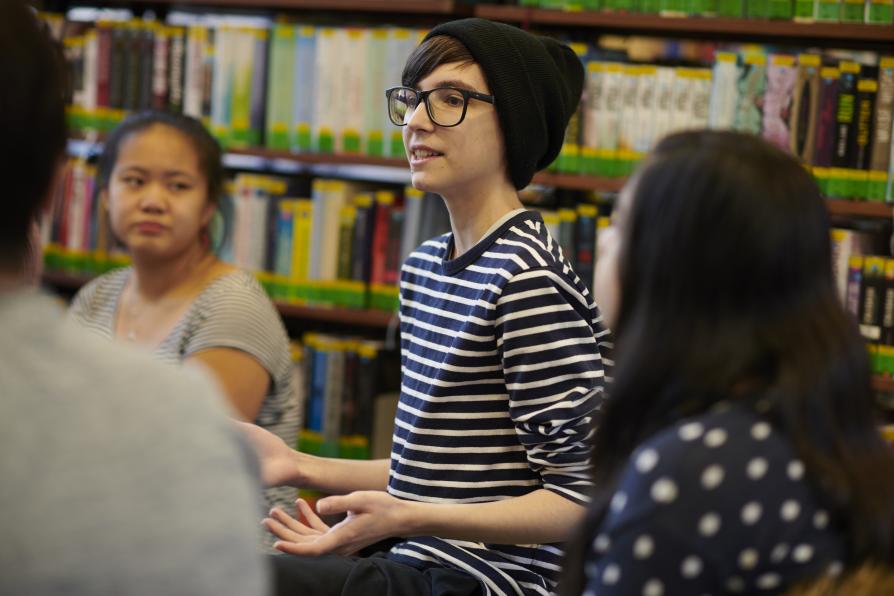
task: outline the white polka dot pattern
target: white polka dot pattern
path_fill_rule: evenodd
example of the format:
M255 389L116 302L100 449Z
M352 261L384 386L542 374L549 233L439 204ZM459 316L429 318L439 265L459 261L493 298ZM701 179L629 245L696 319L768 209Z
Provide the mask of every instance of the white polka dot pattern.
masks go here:
M598 534L593 539L590 564L584 565L590 594L602 596L640 594L644 596L781 593L803 578L837 570L834 563L846 555L844 543L806 478L807 470L784 436L758 413L732 401L728 406L684 421L638 445L619 478Z

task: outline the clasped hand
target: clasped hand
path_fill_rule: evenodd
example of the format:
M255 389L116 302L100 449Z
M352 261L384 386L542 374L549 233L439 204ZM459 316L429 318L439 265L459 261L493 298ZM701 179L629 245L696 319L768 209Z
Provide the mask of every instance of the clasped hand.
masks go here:
M320 499L317 504L318 512L323 515L346 513L346 518L331 527L324 523L317 513L302 499L297 500L297 512L305 519L303 523L279 508L274 508L262 523L278 539L274 544L274 548L286 553L305 556L316 556L326 554L351 555L365 547L390 537L406 535L412 504L392 496L382 491L359 491L341 496L333 496Z

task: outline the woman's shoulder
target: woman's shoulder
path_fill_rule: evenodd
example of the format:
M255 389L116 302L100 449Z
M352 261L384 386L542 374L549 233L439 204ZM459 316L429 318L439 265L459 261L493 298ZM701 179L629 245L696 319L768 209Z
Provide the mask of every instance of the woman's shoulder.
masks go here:
M723 478L731 481L746 478L760 480L798 460L787 436L773 426L770 420L748 404L722 402L711 410L682 420L658 432L638 446L631 459L632 466L640 470L649 467L686 481L698 480L702 484L719 486L723 484L718 470L725 467ZM709 466L714 473L704 472ZM644 465L654 459L651 466Z
M235 302L241 303L247 300L254 302L258 301L270 304L270 298L258 281L252 274L241 269L228 268L223 270L220 274L209 281L202 293L204 297L212 297L215 304Z
M131 273L131 267L118 268L96 277L85 284L76 294L72 301L72 312L83 312L111 307L116 303Z
M805 475L805 467L788 438L764 416L747 404L722 405L718 408L681 421L657 433L636 448L622 476L615 500L626 500L635 505L617 513L615 523L623 523L637 517L659 514L674 525L680 524L709 538L722 524L728 531L732 526L744 532L759 523L763 526L779 524L796 526L818 514L822 509Z

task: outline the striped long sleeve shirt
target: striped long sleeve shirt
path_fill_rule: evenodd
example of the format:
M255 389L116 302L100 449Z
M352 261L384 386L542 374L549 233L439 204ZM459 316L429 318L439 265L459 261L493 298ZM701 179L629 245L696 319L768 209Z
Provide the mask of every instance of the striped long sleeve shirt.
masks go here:
M588 290L569 266L538 213L525 211L510 217L461 257L448 261L453 238L448 234L423 243L405 262L401 275L401 336L402 386L395 426L388 491L399 498L432 503L476 503L506 500L544 488L582 505L586 503L589 481L589 442L594 414L600 407L610 360L610 337ZM446 566L465 571L481 580L487 594L547 594L554 589L562 554L559 544L501 545L420 536L403 542L392 548L389 557L417 567Z

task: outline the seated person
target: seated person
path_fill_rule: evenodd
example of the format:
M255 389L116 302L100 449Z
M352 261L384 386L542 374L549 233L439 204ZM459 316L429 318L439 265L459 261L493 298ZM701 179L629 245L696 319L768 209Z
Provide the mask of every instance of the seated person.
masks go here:
M596 494L587 520L565 563L564 594L624 595L778 593L802 581L868 561L894 563L894 455L881 436L874 410L867 350L854 322L838 299L832 277L829 217L813 177L796 160L757 137L733 132L682 132L665 138L627 183L616 205L612 224L599 238L595 293L617 341L615 376L595 440L593 466Z
M538 213L524 210L517 193L559 153L566 126L580 99L584 67L570 48L550 39L536 37L508 25L472 18L443 24L433 29L406 62L400 86L387 91L391 122L402 126L414 187L441 195L450 214L451 232L423 243L407 259L400 274L402 383L390 461L338 461L298 453L259 428L248 427L262 454L267 482L315 488L334 495L318 502L318 513L348 512L345 521L329 527L302 501L299 506L304 522L276 509L265 523L278 537L277 548L294 556L274 556L277 593L326 595L547 594L553 590L563 542L584 516L588 483L588 442L592 415L599 408L607 370L608 335L590 292L570 266ZM397 538L381 556L349 557L379 540Z
M73 299L71 313L76 321L104 338L112 337L150 349L159 360L177 365L197 362L205 366L219 382L236 415L270 430L292 445L297 439L299 417L296 388L291 385L291 360L287 334L275 307L253 276L219 260L211 251L208 227L222 191L221 151L217 142L198 121L183 115L161 112L145 112L129 117L108 137L98 168L99 199L108 205L112 233L128 248L133 265L102 275L85 286ZM267 506L294 506L295 490L288 488L267 489Z
M0 595L93 596L188 594L198 596L266 595L269 586L268 571L258 550L260 495L256 459L221 406L222 398L207 377L197 371L176 371L129 347L114 347L74 326L54 299L29 286L39 274L40 248L35 225L55 194L54 181L61 179L67 139L64 103L65 64L62 55L25 0L0 1L0 130L0 172L5 200L0 226L0 439L3 451L0 461Z

